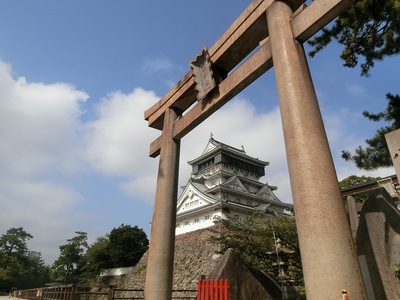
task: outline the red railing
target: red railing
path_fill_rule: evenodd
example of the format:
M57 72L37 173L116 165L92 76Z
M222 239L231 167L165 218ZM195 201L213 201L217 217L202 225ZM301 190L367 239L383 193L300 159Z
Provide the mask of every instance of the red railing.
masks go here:
M207 280L203 279L198 281L198 293L197 300L228 300L229 288L228 280L226 279L214 280Z

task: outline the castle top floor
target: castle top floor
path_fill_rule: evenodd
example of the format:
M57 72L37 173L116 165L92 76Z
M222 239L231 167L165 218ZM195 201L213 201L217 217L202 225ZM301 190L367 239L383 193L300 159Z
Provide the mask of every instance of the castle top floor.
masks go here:
M233 173L252 178L256 180L265 175L265 168L269 163L247 155L244 149L239 149L220 142L211 137L209 140L207 145L200 156L188 162L192 167L192 175L195 177L205 173L209 173L211 169L215 168L216 166L220 166L219 169L229 173Z

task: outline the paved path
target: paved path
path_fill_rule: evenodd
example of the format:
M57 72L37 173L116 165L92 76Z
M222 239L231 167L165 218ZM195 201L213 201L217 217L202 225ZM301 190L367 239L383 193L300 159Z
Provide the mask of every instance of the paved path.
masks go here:
M8 295L6 296L0 296L0 300L20 300L23 298L10 297L10 299Z

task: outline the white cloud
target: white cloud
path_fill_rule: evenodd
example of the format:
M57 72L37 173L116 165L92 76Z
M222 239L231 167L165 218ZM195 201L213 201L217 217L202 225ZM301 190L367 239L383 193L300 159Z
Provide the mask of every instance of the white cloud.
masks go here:
M82 199L79 192L67 182L61 180L64 176L68 177L68 173L79 165L79 159L77 147L79 143L80 113L80 104L88 98L87 94L77 90L68 84L58 83L54 84L28 83L26 79L20 78L16 80L12 78L10 66L0 61L0 84L2 88L0 92L0 161L0 218L2 226L2 233L12 227L23 227L35 237L30 243L34 250L40 251L48 257L55 258L58 251L58 247L64 239L63 232L71 232L73 220L77 220L74 208ZM70 216L66 222L60 221L60 216Z
M120 186L123 191L129 195L137 197L151 204L153 203L155 193L157 177L157 169L156 164L158 163L158 159L150 159L154 161L150 164L145 164L148 168L148 172L139 173L135 176L133 180L128 180L121 182Z
M175 67L173 63L167 58L163 57L164 58L159 58L145 59L143 63L142 69L148 74L153 74L159 72L168 72L174 69L175 69Z
M158 160L149 157L149 147L151 142L161 133L148 127L143 112L160 99L152 92L138 88L128 95L118 92L112 93L97 106L97 116L95 120L90 122L85 125L85 138L86 142L85 151L86 158L93 168L107 175L116 176L120 177L120 188L127 194L137 198L148 200L153 200L153 195L155 187L156 176L156 172Z
M158 100L153 92L138 88L128 95L118 92L113 93L101 101L97 108L98 116L94 121L87 123L85 131L87 147L86 152L87 159L91 163L93 167L105 173L110 174L126 176L132 176L139 175L147 170L147 165L151 160L148 156L148 151L150 143L157 137L157 132L148 127L143 115L144 110L148 108Z
M0 61L0 80L2 88L0 92L0 135L2 139L0 146L0 157L2 168L10 174L20 173L21 174L32 175L45 170L55 163L62 168L69 168L73 162L71 158L71 151L75 154L74 147L77 143L70 143L77 138L77 131L79 127L78 119L80 114L79 106L81 101L85 101L88 97L85 93L75 90L72 86L65 84L53 84L47 85L40 83L27 83L23 77L15 81L10 74L10 67Z

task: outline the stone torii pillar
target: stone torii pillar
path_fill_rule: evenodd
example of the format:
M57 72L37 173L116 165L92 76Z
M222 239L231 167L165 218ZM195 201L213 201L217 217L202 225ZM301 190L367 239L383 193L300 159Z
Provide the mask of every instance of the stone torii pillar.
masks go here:
M400 129L398 129L393 131L386 134L385 135L385 139L388 146L390 155L395 169L398 180L399 182L400 174Z
M367 299L360 271L325 131L302 44L352 4L352 0L313 0L307 8L303 0L276 1L272 0L253 0L248 7L209 50L203 48L202 55L192 62L192 66L199 69L189 71L163 98L145 112L145 118L151 127L162 130L162 135L150 145L150 157L160 156L160 161L145 286L145 300L169 300L172 296L172 285L179 151L179 140L273 66L275 70L292 191L307 295L310 300L340 299L342 290L346 289L351 300Z
M290 23L293 12L290 4L282 1L276 1L269 6L267 13L267 17L271 47L278 92L289 171L303 268L307 299L339 299L342 289L347 290L350 299L366 299L366 295L363 291L363 283L341 194L331 154L316 96L303 47L294 39Z
M179 115L175 110L170 108L165 112L164 123L164 132L162 136L160 158L153 216L150 240L151 247L149 248L145 284L145 299L170 299L172 292L173 269L174 255L175 229L176 224L177 194L179 163L180 140L177 141L172 138L172 126Z

